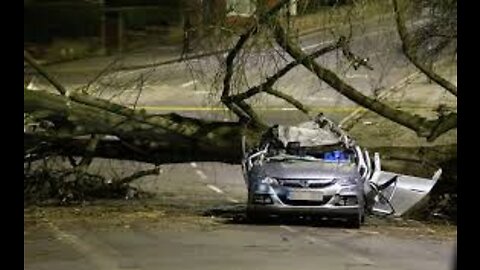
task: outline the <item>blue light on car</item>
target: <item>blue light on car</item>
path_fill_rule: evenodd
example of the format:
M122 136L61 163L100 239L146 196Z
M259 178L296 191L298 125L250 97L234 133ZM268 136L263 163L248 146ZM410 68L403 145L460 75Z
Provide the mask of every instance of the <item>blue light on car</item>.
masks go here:
M348 155L346 155L343 151L339 150L334 150L336 151L332 151L324 153L324 160L327 161L333 162L344 161L348 160Z

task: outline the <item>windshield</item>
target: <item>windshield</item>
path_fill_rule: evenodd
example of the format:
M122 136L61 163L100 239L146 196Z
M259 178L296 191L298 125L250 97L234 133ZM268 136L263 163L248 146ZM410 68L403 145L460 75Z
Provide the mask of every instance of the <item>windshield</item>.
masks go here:
M301 149L297 154L287 153L281 151L267 157L267 161L311 161L332 162L339 163L337 162L346 163L352 163L355 161L355 157L353 151L346 149L337 149L326 151L310 151L307 149Z

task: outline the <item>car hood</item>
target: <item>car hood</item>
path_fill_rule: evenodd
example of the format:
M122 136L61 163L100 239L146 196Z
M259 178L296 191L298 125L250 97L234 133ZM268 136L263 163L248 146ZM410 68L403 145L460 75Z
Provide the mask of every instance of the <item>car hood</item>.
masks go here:
M281 179L324 179L337 178L356 177L358 174L356 170L356 166L354 164L342 163L317 162L309 161L298 161L292 162L276 161L264 163L263 167L265 174L270 177Z

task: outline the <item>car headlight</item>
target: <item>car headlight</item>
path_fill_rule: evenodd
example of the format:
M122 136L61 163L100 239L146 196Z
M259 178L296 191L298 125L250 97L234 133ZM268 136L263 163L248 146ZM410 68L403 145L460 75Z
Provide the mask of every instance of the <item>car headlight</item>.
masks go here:
M261 182L262 183L272 185L278 185L278 181L275 179L270 177L266 177L262 179Z
M335 182L337 183L341 186L349 186L354 185L356 184L356 180L352 178L343 178L339 179Z
M356 193L357 191L357 186L355 185L351 185L340 189L339 193L341 194L346 193Z

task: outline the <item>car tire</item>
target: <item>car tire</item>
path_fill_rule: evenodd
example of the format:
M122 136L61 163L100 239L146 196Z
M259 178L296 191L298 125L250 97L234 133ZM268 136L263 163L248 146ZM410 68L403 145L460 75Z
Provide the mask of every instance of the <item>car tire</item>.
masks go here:
M366 220L365 214L362 214L361 216L361 220L360 221L362 225L365 224L365 220Z
M259 212L251 211L247 211L246 216L248 222L250 223L257 224L261 224L266 222L267 217L263 214L257 213Z
M357 213L347 218L347 227L349 228L358 229L361 227L362 221L364 218L362 214L361 213Z

